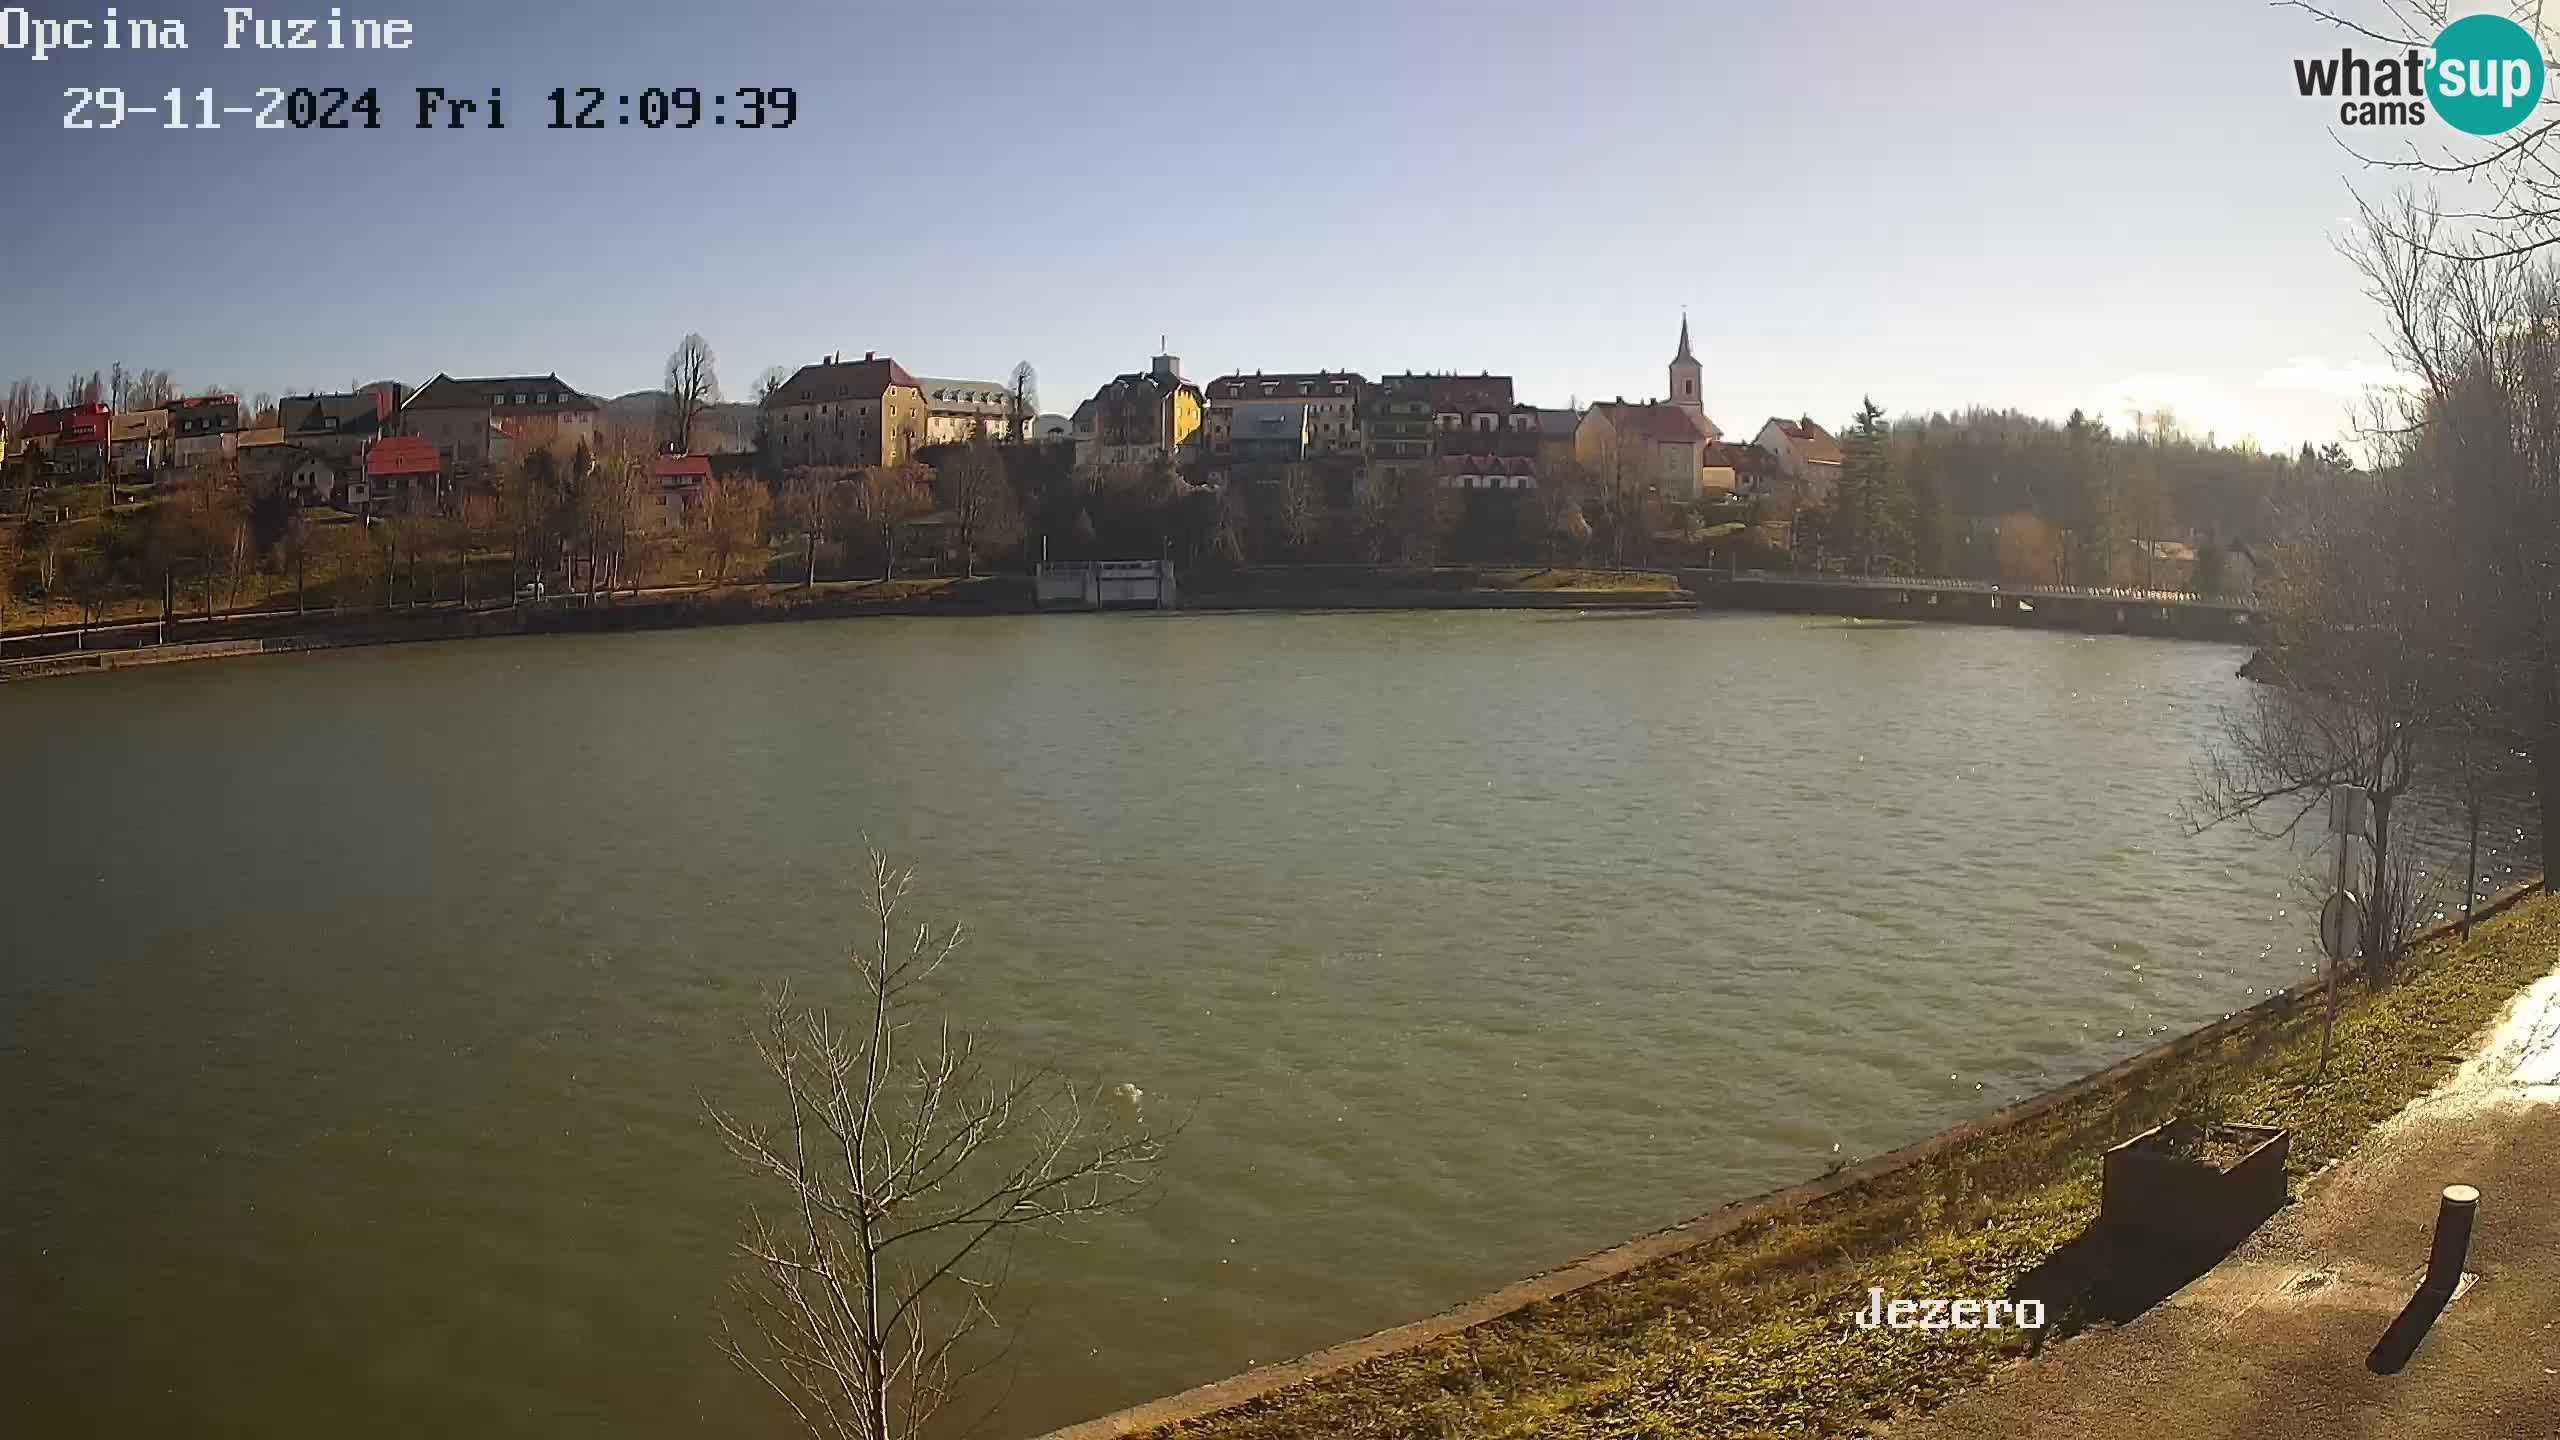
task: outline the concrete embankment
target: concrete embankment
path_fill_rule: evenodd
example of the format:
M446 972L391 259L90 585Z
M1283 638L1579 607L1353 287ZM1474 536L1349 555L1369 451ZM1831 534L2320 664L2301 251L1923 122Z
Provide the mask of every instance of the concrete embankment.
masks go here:
M0 683L171 663L413 642L534 634L632 631L894 615L977 615L1046 613L1033 603L1027 585L1015 577L990 577L889 594L862 584L826 584L813 591L771 587L600 599L592 604L572 597L467 611L450 607L379 612L360 618L283 616L183 622L177 633L221 637L153 644L151 626L124 625L93 637L93 648L69 651L70 636L48 636L56 651L26 658L0 657ZM1688 609L1695 603L1688 594L1668 589L1456 589L1425 586L1250 584L1186 590L1180 608L1205 611L1336 609Z
M383 612L364 617L285 617L252 625L224 620L220 627L267 632L164 644L138 644L130 632L111 641L116 647L0 660L0 683L182 662L416 642L537 634L629 631L905 614L1023 614L1032 610L1025 587L1010 580L982 580L887 596L861 586L823 587L817 591L744 590L601 599L592 604L570 598L468 611L446 608Z
M1043 1440L1105 1440L1160 1433L1254 1438L1334 1433L1357 1417L1360 1434L1618 1434L1612 1411L1585 1427L1564 1424L1559 1404L1609 1405L1596 1388L1657 1370L1689 1420L1728 1421L1727 1408L1753 1407L1766 1420L1774 1373L1794 1374L1799 1404L1771 1402L1794 1433L1831 1433L1809 1421L1816 1398L1872 1418L1877 1404L1923 1402L1988 1372L1994 1352L1935 1357L1888 1353L1844 1360L1842 1309L1815 1302L1820 1321L1808 1324L1804 1305L1848 1275L1860 1286L1896 1270L1896 1255L1912 1252L1907 1269L1938 1284L2029 1270L2047 1260L2094 1211L2094 1157L2101 1148L2162 1119L2185 1098L2316 1042L2322 983L2312 979L2105 1069L1901 1149L1595 1254L1431 1317L1052 1432ZM2401 1019L2403 1054L2378 1054L2371 1063L2398 1085L2441 1044ZM2355 1072L2363 1032L2351 1010L2333 1084L2388 1088ZM2484 916L2514 908L2537 892L2539 880L2504 891L2481 909ZM2457 921L2424 930L2413 945L2448 943ZM2295 1146L2299 1158L2335 1138L2323 1133ZM2283 1087L2299 1099L2306 1082L2288 1070ZM1647 1345L1672 1357L1648 1368ZM1759 1337L1728 1350L1731 1334ZM2531 978L2550 964L2538 951Z

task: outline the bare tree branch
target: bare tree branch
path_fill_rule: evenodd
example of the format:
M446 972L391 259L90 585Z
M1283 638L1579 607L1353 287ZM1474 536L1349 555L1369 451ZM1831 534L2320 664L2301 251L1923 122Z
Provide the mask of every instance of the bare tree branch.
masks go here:
M846 1027L784 988L773 994L754 1049L781 1089L782 1121L761 1125L706 1104L715 1128L748 1175L788 1195L792 1219L781 1227L752 1212L738 1250L743 1263L718 1335L721 1352L779 1397L811 1436L903 1440L924 1433L956 1397L1005 1357L1005 1346L980 1343L995 1329L992 1302L1010 1271L1012 1238L1029 1229L1051 1230L1128 1206L1146 1189L1164 1148L1132 1106L1115 1111L1044 1068L1000 1076L986 1070L976 1036L943 1022L913 1054L911 1012L964 941L960 926L907 928L898 916L914 877L874 853L863 885L868 941L850 952L855 1023Z

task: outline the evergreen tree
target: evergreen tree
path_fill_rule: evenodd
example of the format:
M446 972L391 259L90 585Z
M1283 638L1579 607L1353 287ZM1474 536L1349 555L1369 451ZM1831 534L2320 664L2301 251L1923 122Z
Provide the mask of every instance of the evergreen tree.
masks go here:
M1887 449L1888 434L1883 411L1868 396L1842 439L1843 463L1836 509L1837 549L1856 573L1869 575L1909 569L1911 532L1907 500L1896 487Z

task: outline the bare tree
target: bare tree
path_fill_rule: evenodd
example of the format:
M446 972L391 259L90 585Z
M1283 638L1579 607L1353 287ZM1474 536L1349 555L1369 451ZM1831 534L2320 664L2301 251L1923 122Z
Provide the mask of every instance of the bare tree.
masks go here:
M771 499L764 486L750 478L714 476L704 487L703 499L706 540L714 563L713 584L725 583L729 566L735 557L761 539Z
M2395 809L2419 779L2426 738L2458 700L2460 680L2446 665L2453 634L2437 591L2442 561L2426 538L2440 505L2428 456L2414 452L2387 472L2356 475L2327 490L2273 553L2277 565L2268 590L2273 642L2260 650L2253 673L2261 682L2245 705L2225 714L2222 737L2199 768L2197 792L2187 815L2194 829L2240 818L2269 833L2290 834L2336 784L2358 785L2372 797L2359 890L2363 905L2362 951L2369 979L2387 984L2423 897L2407 892L2416 874L2394 825Z
M868 467L861 474L852 498L857 524L876 545L883 560L882 579L894 579L898 533L905 521L931 511L931 468L915 465Z
M1039 406L1037 374L1033 366L1026 360L1017 364L1011 373L1008 398L1010 423L1007 437L1013 444L1029 442Z
M1440 546L1458 519L1457 497L1443 478L1426 465L1399 474L1393 482L1387 513L1392 557L1400 564L1411 566L1430 566L1438 561Z
M22 527L17 523L0 518L0 647L4 647L17 596L17 577L24 547Z
M829 539L831 523L852 481L852 471L842 467L802 466L786 473L783 499L785 516L801 530L804 548L804 586L813 589L820 545Z
M1293 551L1302 554L1315 541L1321 517L1314 482L1304 462L1288 465L1281 478L1278 497L1278 521L1283 537Z
M1023 530L1023 515L1008 475L1002 452L981 439L963 446L937 469L937 487L943 507L951 512L965 577L975 575L975 563L981 551L996 552L1018 540Z
M707 1106L731 1154L778 1195L776 1205L752 1211L739 1250L743 1265L721 1317L720 1349L782 1401L811 1436L901 1440L922 1434L972 1379L1002 1356L986 1339L1013 1239L1026 1230L1060 1228L1131 1204L1146 1188L1164 1149L1134 1110L1042 1070L1003 1074L988 1063L977 1036L948 1022L927 1030L914 1017L964 938L960 926L907 925L899 914L913 876L873 854L863 893L870 934L850 951L851 1011L844 1023L784 989L774 996L754 1047L781 1092L780 1118L764 1124Z
M1578 459L1564 457L1543 465L1527 509L1544 560L1553 565L1562 546L1578 557L1591 532L1582 504L1592 485L1591 473Z
M707 409L719 403L721 398L714 353L708 341L698 333L688 334L667 360L664 386L670 413L669 441L675 453L692 453L696 428Z

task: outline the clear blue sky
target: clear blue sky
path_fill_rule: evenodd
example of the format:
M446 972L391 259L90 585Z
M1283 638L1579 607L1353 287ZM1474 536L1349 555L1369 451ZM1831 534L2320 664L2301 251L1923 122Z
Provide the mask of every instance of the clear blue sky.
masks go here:
M1986 402L2053 414L2167 400L2195 427L2289 443L2338 435L2348 416L2337 386L2378 361L2373 313L2332 243L2345 231L2354 169L2320 105L2292 93L2290 59L2336 52L2339 38L2299 14L2228 0L2085 7L2034 0L1663 5L1650 0L1206 4L808 0L338 0L348 13L411 18L418 42L408 54L224 52L219 4L117 0L121 12L184 19L188 53L0 54L0 375L48 382L118 361L255 393L369 378L552 370L598 394L648 387L685 331L711 339L733 398L766 366L873 348L924 374L994 378L1031 359L1051 411L1147 360L1163 332L1195 378L1252 368L1495 369L1537 403L1660 395L1682 306L1689 309L1714 418L1745 434L1773 412L1839 420L1868 392L1895 413ZM245 104L259 84L381 86L388 129L375 133L167 132L140 118L119 132L65 133L63 87L115 84L147 104L175 84ZM549 88L796 85L802 120L787 132L544 131ZM418 84L507 89L507 132L409 131ZM38 15L102 17L105 4L36 3ZM327 14L325 0L288 0L261 13Z

